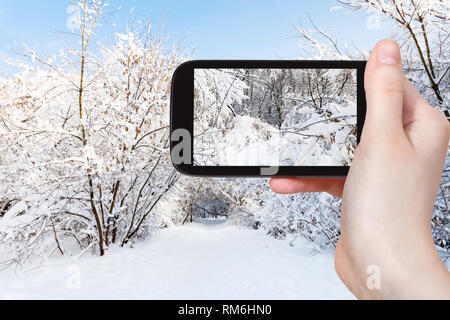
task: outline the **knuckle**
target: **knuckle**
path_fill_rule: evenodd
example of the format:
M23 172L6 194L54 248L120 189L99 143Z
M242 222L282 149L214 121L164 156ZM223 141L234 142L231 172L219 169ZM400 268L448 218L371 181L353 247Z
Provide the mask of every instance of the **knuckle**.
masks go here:
M377 92L390 93L398 94L402 94L403 90L401 85L396 79L389 77L377 77L374 82L373 87L374 85L373 90Z

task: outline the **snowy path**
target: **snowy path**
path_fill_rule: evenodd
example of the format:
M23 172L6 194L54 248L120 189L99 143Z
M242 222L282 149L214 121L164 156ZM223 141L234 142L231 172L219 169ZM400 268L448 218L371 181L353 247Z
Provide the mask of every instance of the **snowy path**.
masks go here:
M333 257L331 252L312 255L305 242L298 240L295 247L289 246L289 242L276 240L266 235L261 231L248 230L225 224L217 225L194 224L189 226L169 228L160 232L159 238L138 244L134 249L113 248L106 257L62 258L56 258L49 261L42 267L22 274L15 274L13 270L0 271L0 299L14 298L90 299L254 299L353 299L352 295L340 282L333 268Z

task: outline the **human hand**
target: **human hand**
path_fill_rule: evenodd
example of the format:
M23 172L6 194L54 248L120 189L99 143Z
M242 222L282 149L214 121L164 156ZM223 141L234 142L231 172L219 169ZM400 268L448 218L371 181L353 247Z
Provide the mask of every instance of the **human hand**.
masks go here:
M314 192L324 191L342 198L341 215L341 236L335 252L335 264L338 275L357 298L406 299L428 299L439 298L450 299L450 274L440 259L433 242L430 225L431 217L449 142L450 128L448 121L424 100L402 73L399 46L393 40L383 40L377 44L367 64L365 78L367 105L367 115L359 146L346 179L315 179L273 178L270 183L272 189L279 193ZM379 272L381 287L374 289L367 286L368 270L374 266Z

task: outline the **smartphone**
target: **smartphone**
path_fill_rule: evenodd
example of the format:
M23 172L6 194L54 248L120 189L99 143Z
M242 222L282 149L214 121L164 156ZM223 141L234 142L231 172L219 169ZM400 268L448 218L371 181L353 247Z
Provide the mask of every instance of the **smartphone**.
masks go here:
M238 60L195 60L183 63L174 72L171 91L170 149L172 162L179 171L187 175L209 177L343 177L347 174L359 142L365 118L366 106L363 80L366 61Z

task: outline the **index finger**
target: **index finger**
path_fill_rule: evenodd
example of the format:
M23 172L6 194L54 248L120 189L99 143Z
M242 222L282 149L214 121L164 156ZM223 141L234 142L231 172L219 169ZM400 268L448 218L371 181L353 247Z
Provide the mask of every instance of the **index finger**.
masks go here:
M345 182L345 178L314 179L300 178L272 178L270 181L270 186L273 191L277 193L284 194L290 194L302 192L326 192L334 196L338 197L342 197L342 194Z

